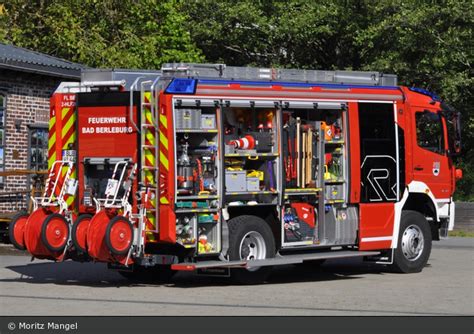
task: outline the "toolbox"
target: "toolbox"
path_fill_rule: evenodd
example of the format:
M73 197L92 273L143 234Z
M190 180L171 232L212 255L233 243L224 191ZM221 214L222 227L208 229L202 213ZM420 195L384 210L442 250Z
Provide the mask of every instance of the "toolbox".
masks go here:
M326 200L343 200L344 198L344 185L342 184L330 184L332 185L327 184L325 188L325 196Z
M246 179L247 187L247 191L251 192L260 190L259 183L260 185L260 181L258 177L247 177Z
M229 192L243 192L247 191L247 181L246 172L245 170L239 171L234 171L226 170L225 175L225 179L226 191Z
M176 129L201 129L201 109L180 108L175 110L176 118Z
M216 118L214 114L202 114L201 117L201 129L215 129L216 127Z

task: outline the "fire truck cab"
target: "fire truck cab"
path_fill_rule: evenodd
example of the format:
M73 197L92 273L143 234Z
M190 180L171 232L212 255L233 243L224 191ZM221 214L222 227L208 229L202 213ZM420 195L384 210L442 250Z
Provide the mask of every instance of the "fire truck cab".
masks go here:
M405 273L421 271L429 259L432 241L446 236L454 224L454 203L452 197L460 170L455 169L451 157L460 151L460 115L433 94L420 89L397 86L397 76L373 72L298 70L232 67L221 64L164 64L159 74L130 76L125 80L103 80L97 72L85 73L81 84L65 84L52 96L50 135L50 165L61 160L69 171L55 170L66 190L52 195L68 205L60 207L39 205L33 214L12 222L10 233L16 245L25 247L36 257L60 260L101 261L128 277L168 278L176 271L183 270L215 275L230 275L240 282L257 282L265 279L273 266L285 264L320 263L326 259L360 256Z

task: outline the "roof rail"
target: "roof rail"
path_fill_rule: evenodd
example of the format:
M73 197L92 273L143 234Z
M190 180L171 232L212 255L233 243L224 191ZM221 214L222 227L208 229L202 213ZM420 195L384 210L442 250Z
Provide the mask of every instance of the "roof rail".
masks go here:
M182 77L205 78L215 78L233 80L262 80L283 81L306 82L357 85L380 86L397 86L397 76L393 74L385 74L380 72L370 71L335 71L315 70L293 69L271 68L242 67L230 66L223 64L207 64L185 63L164 63L161 69L164 77Z
M140 78L137 84L139 85L141 81L149 80L153 80L161 76L161 71L153 70L146 70L124 69L86 69L81 72L81 81L84 82L111 81L123 81L125 90L130 90L131 86L137 78Z

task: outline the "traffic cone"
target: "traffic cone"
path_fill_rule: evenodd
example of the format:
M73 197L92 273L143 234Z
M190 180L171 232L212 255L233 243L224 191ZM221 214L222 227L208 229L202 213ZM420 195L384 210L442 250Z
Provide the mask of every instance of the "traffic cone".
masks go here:
M230 141L229 144L229 145L233 145L236 147L234 148L243 149L251 149L255 148L255 139L250 135L246 135L245 137L235 140Z

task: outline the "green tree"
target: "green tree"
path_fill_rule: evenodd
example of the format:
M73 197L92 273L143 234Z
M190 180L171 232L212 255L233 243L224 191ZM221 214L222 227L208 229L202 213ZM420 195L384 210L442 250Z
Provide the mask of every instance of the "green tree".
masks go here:
M63 0L39 1L35 2L24 0L11 0L5 4L5 12L2 18L0 39L5 42L39 51L94 67L113 67L158 69L163 62L178 61L202 61L203 57L192 41L189 32L184 29L184 22L188 19L181 9L181 2L174 0L143 0L139 1L127 0Z
M463 114L463 155L457 159L457 164L464 169L464 179L458 183L457 198L474 200L474 121L473 74L472 65L474 61L474 5L472 0L447 0L442 2L349 0L341 1L320 0L316 1L294 0L281 1L271 0L194 0L190 1L178 0L53 0L45 1L9 0L0 11L0 40L95 67L159 68L163 62L221 62L232 65L278 66L296 68L369 70L397 74L400 84L425 88L438 94Z
M413 1L367 2L367 15L368 25L357 33L354 40L361 58L361 69L398 73L400 84L425 88L436 93L462 113L463 129L463 154L457 160L457 165L464 170L464 178L457 186L458 190L455 196L459 199L474 200L474 78L473 74L474 52L474 6L472 1L447 0L441 4Z
M464 171L464 179L458 183L457 198L474 200L474 112L473 86L474 38L473 32L474 8L472 1L447 0L443 2L391 1L348 0L339 2L322 0L316 1L291 0L287 1L221 1L199 0L188 3L184 8L192 19L188 23L192 37L208 61L239 65L280 66L298 68L367 70L398 74L399 84L425 88L436 93L462 113L463 117L463 154L455 161Z

